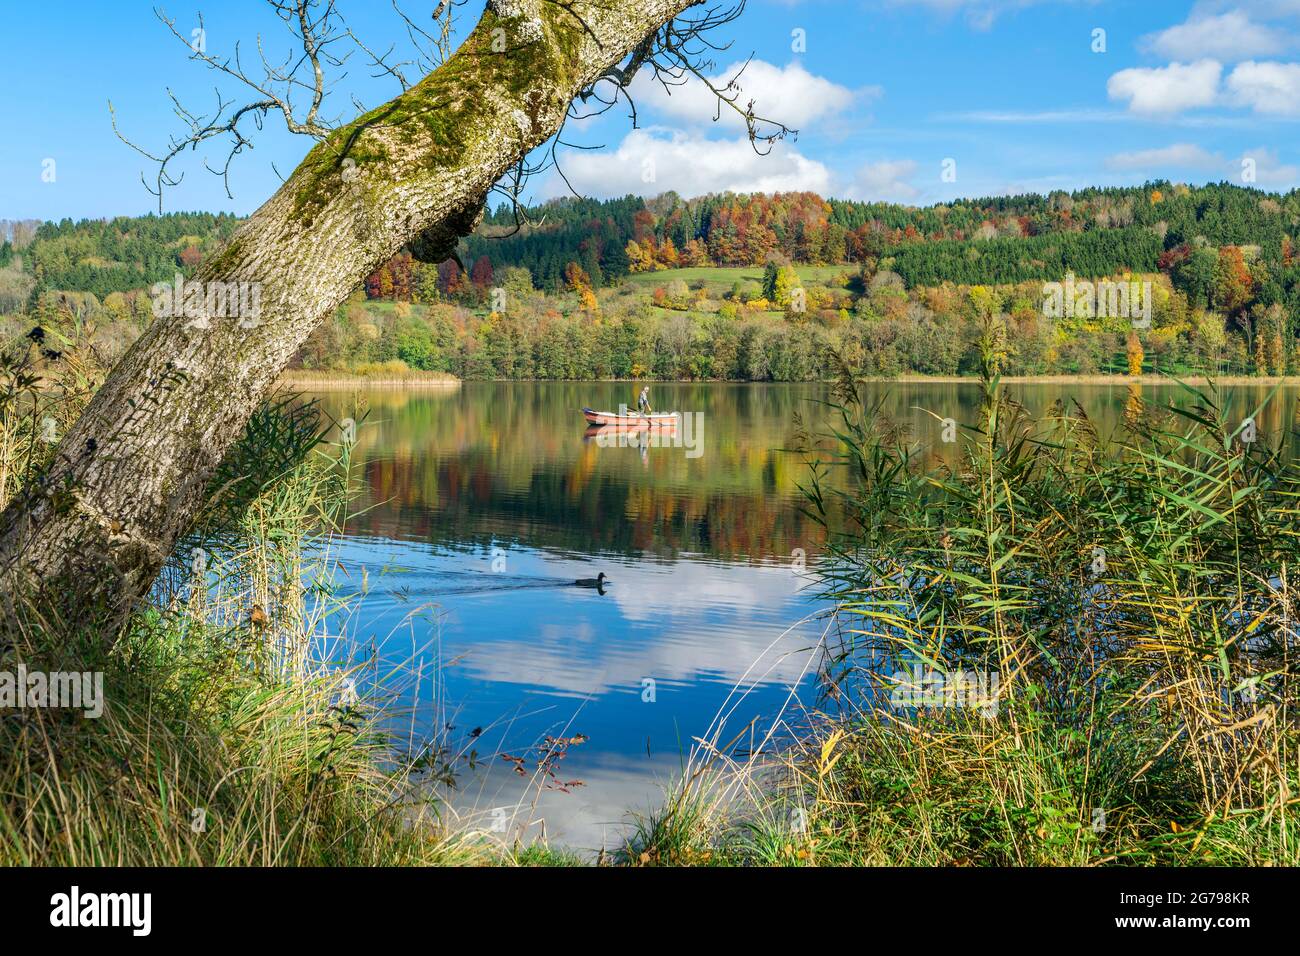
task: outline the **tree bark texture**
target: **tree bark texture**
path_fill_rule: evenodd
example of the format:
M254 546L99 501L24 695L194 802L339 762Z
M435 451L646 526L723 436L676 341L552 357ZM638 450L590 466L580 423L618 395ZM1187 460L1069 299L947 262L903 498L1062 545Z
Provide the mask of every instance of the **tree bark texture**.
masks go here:
M260 321L182 315L156 319L109 375L76 425L61 439L51 470L0 515L0 588L8 597L34 586L43 603L53 601L62 619L73 621L101 609L119 623L145 593L201 505L212 473L302 342L376 268L419 235L425 247L450 245L471 227L490 187L522 157L558 130L574 97L695 0L605 0L564 4L554 0L492 0L470 36L446 63L400 96L364 115L313 148L289 179L192 278L199 283L258 283L261 295Z

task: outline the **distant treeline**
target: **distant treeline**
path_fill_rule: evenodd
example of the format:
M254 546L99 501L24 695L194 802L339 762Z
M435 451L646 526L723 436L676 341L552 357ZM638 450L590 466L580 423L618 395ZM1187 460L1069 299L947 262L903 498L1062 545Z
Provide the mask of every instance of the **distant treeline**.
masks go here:
M1300 190L1281 195L1224 183L1196 188L1156 181L1142 186L968 200L922 208L831 200L806 192L768 195L555 200L526 211L499 205L462 247L459 260L423 265L404 250L365 279L364 288L305 344L300 360L314 369L392 363L472 377L654 377L795 380L823 377L834 365L827 349L857 356L863 369L879 374L971 371L976 356L974 331L986 318L1004 326L1010 343L1005 366L1027 374L1147 368L1279 373L1300 370L1300 263L1294 255L1300 218ZM0 334L24 334L30 320L57 329L91 328L104 355L116 354L151 318L148 286L194 270L239 228L238 217L197 213L56 223L0 222L0 302ZM1160 278L1154 328L1046 321L1039 291L1043 282L1063 280L1068 271L1081 279L1135 275ZM791 264L847 267L802 279ZM725 266L760 267L764 279L717 271Z
M759 265L775 255L803 264L883 263L912 287L947 281L996 283L1058 278L1069 267L1078 275L1103 276L1125 271L1152 271L1162 251L1190 244L1259 246L1263 257L1279 265L1286 242L1294 242L1300 217L1300 191L1279 195L1225 183L1196 187L1157 182L1142 186L976 199L922 208L824 199L812 193L712 195L688 201L671 192L651 200L628 197L612 200L561 199L518 213L503 204L485 218L484 228L467 242L470 257L488 256L494 266L527 267L540 288L554 290L563 287L567 263L578 263L598 285L627 273L685 266Z
M33 229L23 229L14 240L6 240L0 248L0 269L7 265L15 254L21 256L24 270L33 281L32 297L46 290L89 292L102 299L113 292L124 293L145 288L156 282L170 280L178 270L187 273L231 236L242 220L229 214L194 213L173 214L45 222Z
M948 282L992 284L1058 278L1068 268L1085 277L1156 269L1160 254L1187 244L1254 246L1279 277L1300 224L1300 190L1280 195L1224 183L1196 188L1156 181L1142 186L966 200L922 208L826 199L811 193L713 195L687 200L671 192L650 200L631 196L607 200L565 198L517 212L504 203L488 213L480 230L466 240L463 258L468 270L484 256L495 270L512 265L527 268L538 288L554 292L565 287L567 266L577 263L597 289L630 273L686 266L761 265L774 256L804 264L865 264L895 271L910 288ZM99 297L144 288L181 270L189 272L234 232L241 220L227 214L176 213L111 219L4 224L0 270L20 255L30 303L45 290L89 292Z

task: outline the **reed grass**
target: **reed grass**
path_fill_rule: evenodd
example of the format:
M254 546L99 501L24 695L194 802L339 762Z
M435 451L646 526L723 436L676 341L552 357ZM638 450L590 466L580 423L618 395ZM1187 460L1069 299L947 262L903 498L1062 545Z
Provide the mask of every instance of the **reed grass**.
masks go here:
M522 858L467 821L450 818L426 772L438 742L400 738L401 715L390 708L401 689L350 649L350 608L337 596L335 542L353 492L349 444L331 444L317 406L284 396L263 406L213 480L209 501L144 604L120 634L51 618L40 602L11 596L0 654L0 670L102 672L105 703L102 717L85 717L81 710L36 708L0 710L0 863L11 865L409 865L531 862L546 855L543 847ZM5 355L4 391L0 395L0 507L45 466L54 448L44 422L51 417L63 427L75 417L89 390L51 378L68 374L73 355L38 371L35 347Z
M448 373L411 369L398 359L382 363L363 363L346 371L307 369L287 370L280 375L279 386L289 388L327 390L372 387L434 388L439 389L460 387L460 379Z
M1120 432L1103 437L1078 406L1059 404L1038 421L1031 418L991 371L984 377L981 419L962 426L955 464L928 466L925 445L883 418L847 374L841 380L821 445L807 435L807 508L830 532L830 553L816 566L835 623L835 637L823 649L820 692L789 746L734 765L711 760L724 785L697 772L683 779L661 812L644 820L623 856L632 863L713 851L713 861L780 865L1295 865L1299 862L1295 564L1300 467L1283 453L1285 435L1250 431L1264 407L1234 419L1217 387L1187 389L1178 407L1149 407L1134 391ZM964 707L910 696L918 666L930 678L977 672L999 677L992 707ZM846 491L826 479L835 469L848 477ZM699 806L722 793L724 811Z

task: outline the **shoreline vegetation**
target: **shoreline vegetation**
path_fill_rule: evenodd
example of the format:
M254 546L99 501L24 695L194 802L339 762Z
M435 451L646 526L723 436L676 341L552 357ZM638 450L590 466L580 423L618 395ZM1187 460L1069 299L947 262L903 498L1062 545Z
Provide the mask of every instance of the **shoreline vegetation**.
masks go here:
M413 370L401 371L386 370L338 372L296 369L285 370L277 381L277 387L307 389L321 391L363 388L452 389L459 388L462 383L460 378L444 373Z
M28 708L0 713L0 866L387 866L561 864L574 861L561 851L504 844L476 819L454 819L436 791L455 757L440 739L421 740L394 732L394 706L405 680L430 680L418 663L383 674L348 633L350 603L338 594L337 539L356 491L350 439L325 419L316 404L281 398L262 406L209 485L206 503L142 605L109 641L94 622L50 619L39 594L7 597L6 640L0 644L0 673L102 675L102 716L90 720L78 709ZM46 466L57 445L43 438L46 420L62 431L90 399L80 376L101 373L88 349L67 354L58 388L41 388L31 373L32 347L0 355L0 509Z
M454 390L469 382L555 384L610 383L643 384L647 380L630 378L581 379L506 379L493 378L463 379L444 373L417 371L332 371L288 369L277 380L275 388L313 392L344 391L367 389ZM1197 387L1214 385L1221 387L1254 386L1260 387L1300 385L1300 375L1270 376L1233 375L1213 376L1194 374L1182 377L1145 374L1138 376L1115 373L1103 375L1058 375L1002 376L1001 383L1008 385L1061 385L1118 387L1134 385L1177 388L1179 383ZM892 376L859 376L856 381L864 385L946 385L980 386L980 378L974 375L930 375L908 374ZM827 379L811 382L766 382L677 379L652 381L652 385L719 385L731 387L785 385L813 385L834 386L835 380ZM42 375L34 385L39 390L58 389L62 387L57 378Z
M431 680L415 663L381 675L333 624L354 617L335 589L335 540L355 493L350 439L323 424L315 405L282 400L264 407L210 485L210 501L149 598L111 649L81 624L70 639L34 605L20 607L20 638L0 656L3 670L104 672L107 703L102 719L39 709L0 722L0 862L25 865L1038 865L1297 865L1297 764L1295 595L1289 580L1300 542L1293 521L1300 467L1275 448L1244 444L1211 390L1197 393L1187 416L1136 400L1127 411L1123 440L1102 445L1082 412L1059 409L1033 421L993 376L982 378L982 423L963 431L963 466L955 470L917 460L847 374L816 433L795 448L807 468L806 503L833 543L814 569L834 610L814 700L785 737L751 756L723 754L724 727L693 753L660 807L632 820L625 845L595 859L524 837L528 819L502 833L492 819L454 814L442 798L468 759L445 736L417 739L392 704L411 683ZM86 390L25 391L21 357L0 411L0 505L53 453L37 425L46 416L69 421L88 397ZM993 695L970 703L934 687L952 674ZM858 479L839 492L825 479L841 463ZM324 632L337 639L324 658L310 650ZM990 372L998 368L996 335L984 342Z
M456 388L468 382L504 382L572 384L593 383L643 383L644 379L622 378L588 379L461 379L445 374L412 372L408 374L341 372L332 373L292 368L282 375L277 384L283 387L325 390L367 387L386 388ZM1264 386L1300 384L1300 375L1270 376L1229 375L1220 376L1190 375L1178 378L1148 374L1138 376L1115 373L1107 375L1052 375L1002 376L1001 383L1009 385L1071 385L1098 386L1151 385L1177 388L1180 383L1193 386ZM976 375L947 376L941 375L899 375L895 376L862 376L856 380L862 384L953 384L979 386L982 380ZM698 384L736 386L786 384L809 384L836 385L833 379L804 383L743 382L712 380L678 379L653 381L653 385Z
M1300 375L1267 376L1234 375L1212 376L1193 374L1185 376L1172 376L1148 374L1138 375L1113 374L1109 375L1057 375L1001 376L1001 383L1009 385L1122 385L1133 384L1178 387L1179 383L1194 386L1287 385L1300 384ZM979 376L929 376L903 375L889 378L868 377L859 380L863 382L887 384L895 383L948 384L982 385Z

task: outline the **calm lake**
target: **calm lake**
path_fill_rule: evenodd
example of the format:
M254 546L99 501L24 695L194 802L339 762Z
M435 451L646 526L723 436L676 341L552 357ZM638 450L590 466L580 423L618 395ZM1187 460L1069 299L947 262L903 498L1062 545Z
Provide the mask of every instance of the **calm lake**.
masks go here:
M780 714L795 728L819 702L815 687L819 644L826 626L810 574L823 544L820 530L799 510L804 469L792 452L798 415L813 430L825 422L828 388L813 385L652 385L654 409L697 414L680 447L609 446L587 436L580 409L635 405L636 386L626 383L468 383L449 391L379 390L318 396L331 416L360 420L353 460L363 490L339 553L342 591L354 595L346 631L374 654L415 741L440 736L458 778L451 802L478 825L590 851L618 846L632 811L654 808L700 737L757 747ZM905 383L872 386L889 416L941 455L939 418L976 421L977 385ZM1061 397L1076 399L1106 434L1122 422L1128 385L1007 385L1032 412ZM1262 440L1293 428L1297 391L1288 386L1257 419ZM536 776L532 750L547 736L587 738L570 746L554 777ZM1236 415L1248 416L1270 391L1259 385L1229 389ZM1177 388L1145 385L1142 397L1154 404L1176 400ZM604 592L573 585L602 571L610 578ZM523 777L503 755L525 758Z

